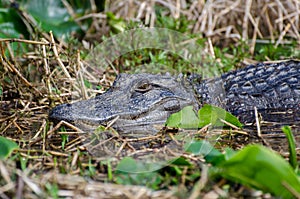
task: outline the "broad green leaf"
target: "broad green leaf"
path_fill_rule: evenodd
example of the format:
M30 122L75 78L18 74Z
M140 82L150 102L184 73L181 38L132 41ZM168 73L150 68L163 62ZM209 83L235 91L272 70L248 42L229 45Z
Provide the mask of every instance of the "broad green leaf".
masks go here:
M6 159L12 152L14 150L18 148L18 146L15 142L8 139L4 137L0 136L0 159Z
M136 160L132 159L134 158L128 157L126 157L122 159L119 163L116 168L116 170L120 171L129 172L136 172L137 168L137 165Z
M194 154L195 155L201 155L205 157L206 162L213 164L211 165L216 165L222 163L224 160L225 162L225 155L220 152L220 151L216 149L208 142L204 140L200 140L202 141L194 141L190 143L186 147L186 151Z
M186 107L185 107L180 111L171 115L167 120L166 122L166 126L176 128L184 128L189 129L194 128L198 128L198 124L199 122L195 112L194 111L192 106L188 106Z
M297 160L297 155L296 150L295 139L292 132L290 127L288 126L284 126L283 128L282 126L282 130L286 135L288 140L289 146L289 161L291 165L294 169L297 169L298 165Z
M155 169L155 167L158 167L154 163L148 164L143 162L137 161L134 159L130 157L126 157L121 160L117 166L114 176L115 181L119 184L141 185L145 185L149 187L154 189L158 189L159 188L159 184L161 184L162 180L161 176L156 172L162 166L158 166L159 167Z
M18 14L15 9L11 8L1 8L0 11L0 38L19 38L23 37L28 38L29 36L29 34L25 25L22 20Z
M236 151L231 148L226 147L225 149L225 153L224 154L225 160L227 160L234 156L237 152L238 151Z
M29 38L29 34L25 25L20 17L16 11L12 8L0 8L0 38ZM28 46L23 43L12 42L11 41L10 46L15 53L19 54L23 54L24 50L25 52ZM9 53L7 49L6 50L5 48L5 53L8 57Z
M242 125L237 118L230 113L223 109L218 107L206 104L198 111L199 125L199 127L202 127L211 123L214 126L221 127L225 125L220 119L222 119L229 123L241 128L242 126Z
M257 145L250 145L238 152L229 159L222 164L217 167L220 168L220 174L226 178L257 188L263 191L268 192L280 197L285 198L294 198L293 194L288 190L292 190L296 193L300 193L300 181L296 174L290 165L280 156L273 151L263 146Z
M53 31L53 33L56 37L60 38L64 36L69 36L71 32L80 32L80 28L77 23L75 23L71 16L69 14L66 8L62 3L61 1L53 0L44 1L36 0L30 0L23 2L23 6L35 19L44 31Z
M201 141L193 141L189 143L185 147L187 152L193 153L195 155L200 155L207 154L213 150L217 150L215 149L214 149L212 145L208 142L204 140L199 140Z
M148 163L143 161L137 161L134 159L130 157L124 157L119 163L116 168L117 172L118 171L129 173L139 173L153 171L160 169L163 165L164 163L163 161L161 165L159 162L151 163L153 162Z

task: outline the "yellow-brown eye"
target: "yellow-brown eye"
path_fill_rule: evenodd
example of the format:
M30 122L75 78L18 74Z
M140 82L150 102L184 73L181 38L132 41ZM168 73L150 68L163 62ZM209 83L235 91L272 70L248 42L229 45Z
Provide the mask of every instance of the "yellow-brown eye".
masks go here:
M142 83L134 90L138 92L144 93L150 90L151 90L152 86L152 85L146 82Z

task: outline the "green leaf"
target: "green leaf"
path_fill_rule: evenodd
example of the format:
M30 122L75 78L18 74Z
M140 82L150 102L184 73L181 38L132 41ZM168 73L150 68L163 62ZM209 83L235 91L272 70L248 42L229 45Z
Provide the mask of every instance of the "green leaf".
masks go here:
M110 27L114 33L118 33L126 31L125 30L126 25L123 19L118 18L111 12L107 12L107 17L108 23L110 26Z
M250 145L238 152L229 159L222 164L217 167L220 168L220 174L226 178L236 181L246 185L254 187L263 191L268 192L280 197L285 198L292 198L296 197L288 190L293 190L294 193L300 193L300 182L298 177L290 165L280 156L273 151L263 146L257 145Z
M199 121L195 112L194 111L192 106L188 106L186 107L185 107L180 111L171 115L170 116L167 120L166 122L166 126L174 128L183 128L187 129L198 128L198 125Z
M225 155L220 152L220 151L216 149L208 142L204 140L200 140L202 141L194 141L190 143L186 147L186 151L194 154L195 155L201 155L205 157L206 162L210 163L213 165L217 165L223 163L224 160L225 162Z
M170 116L167 120L166 122L166 126L174 128L180 128L187 129L200 128L206 125L211 124L217 127L221 127L225 125L221 120L222 119L229 123L241 128L243 126L242 125L237 118L230 113L223 109L215 106L205 104L198 112L198 118L194 111L192 106L189 106L185 107L180 111L171 115Z
M199 127L202 127L211 123L214 126L221 127L225 125L221 120L222 119L229 123L230 123L238 127L242 128L242 125L237 118L230 113L223 109L218 107L206 104L198 111L199 125Z
M151 163L151 162L149 163L141 161L137 161L134 159L130 157L124 157L119 163L116 168L116 170L123 172L130 173L137 173L153 171L158 170L164 165L164 162L161 163L163 164L159 164L159 162Z
M11 154L13 150L18 149L18 146L16 142L15 144L15 142L8 139L4 137L0 136L0 159L5 159Z
M295 139L292 132L290 127L288 126L284 126L283 128L282 126L282 130L286 135L288 140L289 146L289 161L291 166L295 169L297 169L298 165L297 160L297 155L296 150Z
M138 161L130 157L126 157L121 160L117 166L114 177L115 181L119 184L123 184L128 185L126 184L135 185L145 185L149 187L155 189L159 189L159 183L160 185L162 180L160 175L156 172L154 172L158 170L162 167L159 165L158 167L155 163L150 163L148 164L144 162Z
M225 160L227 160L234 156L234 155L238 152L234 150L231 148L227 148L229 147L225 148L225 153L224 154Z
M135 160L133 158L129 157L126 157L122 159L119 163L116 168L116 170L128 172L136 172L137 168L137 164Z
M173 161L172 160L172 165L187 166L191 166L192 165L191 162L189 162L186 158L182 157L180 157L178 158Z
M73 32L80 32L80 28L78 24L74 22L74 20L69 14L67 10L61 1L53 0L44 1L36 0L28 0L30 1L25 1L22 6L32 15L44 31L53 31L53 34L58 38L60 38L67 35L68 36Z
M85 87L90 89L91 87L92 89L92 83L87 80L84 79L84 83Z
M0 38L19 38L23 37L28 38L29 36L29 34L25 25L22 20L18 14L15 9L9 8L0 8Z

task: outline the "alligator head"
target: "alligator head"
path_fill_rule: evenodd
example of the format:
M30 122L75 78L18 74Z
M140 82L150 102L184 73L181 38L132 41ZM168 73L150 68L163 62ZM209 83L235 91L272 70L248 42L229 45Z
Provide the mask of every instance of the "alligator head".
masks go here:
M120 74L116 79L110 89L104 93L88 100L76 102L71 104L63 104L56 107L50 112L49 118L58 121L62 120L83 125L90 130L95 128L100 125L106 125L111 122L113 127L120 133L132 134L149 132L152 133L157 132L156 125L163 125L170 114L180 111L184 106L193 105L197 110L198 104L190 83L180 76L174 77L167 75L139 74Z

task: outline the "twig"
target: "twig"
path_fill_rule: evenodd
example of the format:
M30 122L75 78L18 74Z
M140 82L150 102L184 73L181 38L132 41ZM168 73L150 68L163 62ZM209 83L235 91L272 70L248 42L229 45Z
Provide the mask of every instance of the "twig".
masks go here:
M67 77L67 78L71 78L71 77L68 71L61 60L58 54L57 48L56 45L52 31L50 31L50 35L51 39L52 49L55 57L63 71Z
M291 28L291 24L294 23L294 22L296 18L297 17L293 17L293 18L290 23L285 26L285 28L281 33L278 39L275 44L275 47L277 47L281 42L284 37L289 29Z
M258 115L257 107L254 107L255 119L256 120L257 132L258 137L262 138L260 137L262 137L261 134L260 124L259 120Z
M252 2L252 0L247 0L246 3L244 17L242 26L243 26L242 38L245 40L248 39L248 19L251 14L250 13L251 6Z
M231 123L228 122L222 119L220 119L220 121L229 126L233 128L234 129L240 129L240 128Z
M29 40L14 38L9 38L1 39L0 37L0 42L20 42L29 44L40 45L50 45L50 43L45 40L46 41L37 41Z
M15 73L23 82L27 87L32 88L35 92L33 93L37 94L36 93L40 96L43 96L43 94L38 90L34 87L33 86L22 74L16 67L9 62L5 55L4 50L2 46L2 43L0 43L1 54L2 60L1 58L0 62L2 62L2 65L7 68L11 71Z
M51 97L52 92L50 80L50 70L47 59L46 46L44 43L42 46L42 53L44 66L46 78L46 85L48 89L48 91ZM44 38L43 40L45 41Z

